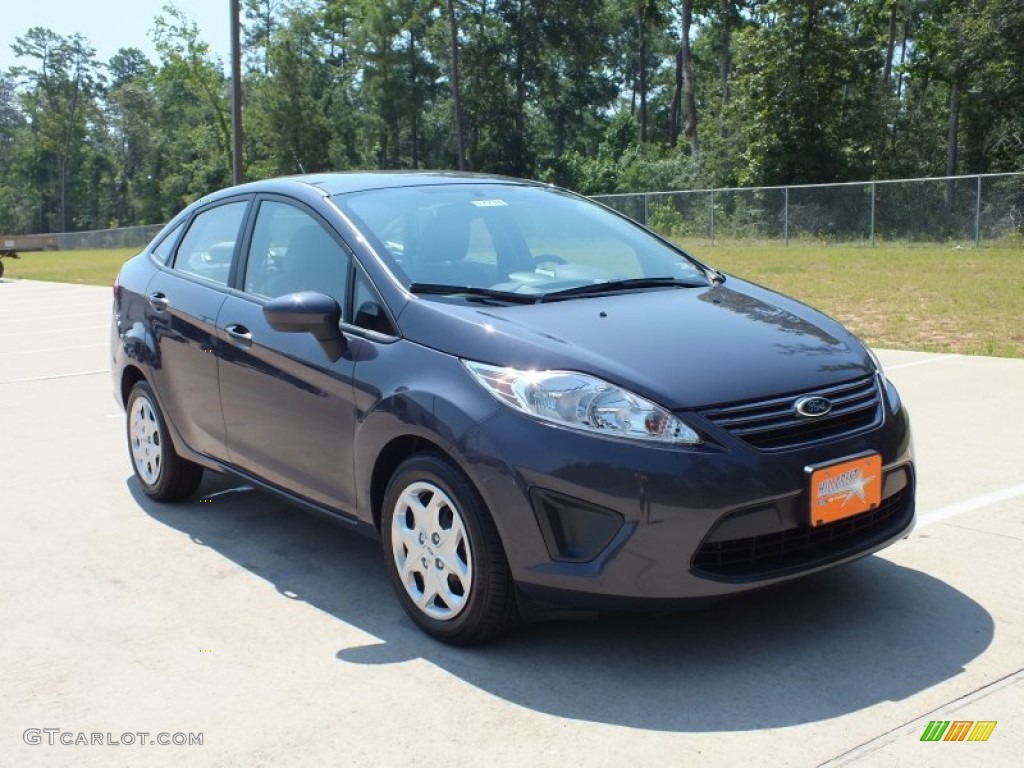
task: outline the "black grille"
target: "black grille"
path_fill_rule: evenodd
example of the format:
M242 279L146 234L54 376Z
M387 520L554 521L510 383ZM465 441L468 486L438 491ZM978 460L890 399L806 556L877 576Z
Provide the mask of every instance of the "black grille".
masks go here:
M761 450L778 450L796 447L808 443L845 436L871 427L880 422L881 406L878 384L874 375L853 381L817 390L760 401L720 407L704 411L702 415L715 424ZM799 415L795 409L796 400L806 396L819 396L829 398L833 407L825 417L810 418Z
M912 512L910 490L904 489L883 500L877 508L842 520L816 527L802 526L768 534L701 544L693 560L694 571L725 579L748 579L768 576L853 553L882 541L906 525Z

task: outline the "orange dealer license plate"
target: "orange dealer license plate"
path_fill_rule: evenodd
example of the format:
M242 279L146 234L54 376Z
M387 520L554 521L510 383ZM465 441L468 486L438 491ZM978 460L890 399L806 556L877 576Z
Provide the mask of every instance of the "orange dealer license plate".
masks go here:
M868 454L831 464L811 466L806 469L810 474L810 523L815 527L850 517L875 508L880 504L882 487L882 466L880 454Z

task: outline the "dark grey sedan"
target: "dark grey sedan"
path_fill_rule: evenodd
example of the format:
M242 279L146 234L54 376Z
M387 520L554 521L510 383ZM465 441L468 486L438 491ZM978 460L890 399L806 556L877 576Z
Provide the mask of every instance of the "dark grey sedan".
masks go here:
M115 285L112 349L115 394L126 410L129 452L140 488L159 501L181 500L195 492L204 468L230 473L382 539L387 569L407 614L426 632L449 643L470 644L493 638L525 616L568 610L660 610L769 585L863 557L908 534L913 524L915 478L907 413L872 353L840 324L794 300L719 272L616 213L560 189L504 178L436 173L316 175L265 181L224 190L192 204L122 269Z

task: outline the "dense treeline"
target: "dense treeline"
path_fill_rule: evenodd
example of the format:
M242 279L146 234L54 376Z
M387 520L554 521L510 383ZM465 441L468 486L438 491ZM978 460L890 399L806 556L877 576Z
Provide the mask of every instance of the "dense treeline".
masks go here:
M245 177L250 178L327 169L462 168L544 179L588 193L710 186L801 183L1024 170L1024 2L1014 0L448 0L244 0ZM230 82L192 21L167 5L152 30L158 61L129 46L101 63L87 40L33 27L12 46L24 64L0 74L0 233L68 231L164 221L192 199L231 182Z

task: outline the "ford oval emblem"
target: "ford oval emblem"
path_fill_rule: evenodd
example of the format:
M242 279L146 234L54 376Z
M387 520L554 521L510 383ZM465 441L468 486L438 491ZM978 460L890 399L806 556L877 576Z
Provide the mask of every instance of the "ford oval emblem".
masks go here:
M832 404L830 400L824 397L818 396L811 396L798 399L795 404L795 410L799 415L810 418L818 418L826 415L832 410Z

